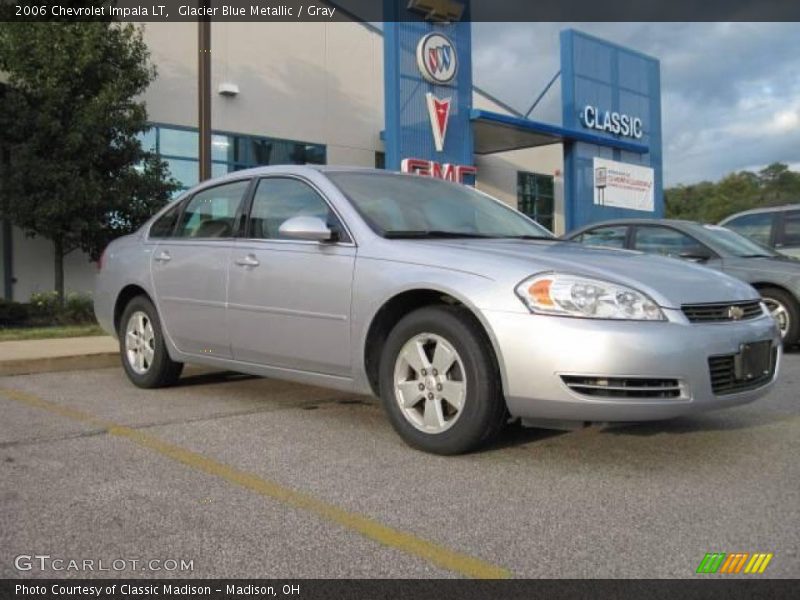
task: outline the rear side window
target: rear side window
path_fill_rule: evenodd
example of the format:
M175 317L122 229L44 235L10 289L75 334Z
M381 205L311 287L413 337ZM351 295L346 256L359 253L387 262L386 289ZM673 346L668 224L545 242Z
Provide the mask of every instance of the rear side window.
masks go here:
M724 226L737 232L763 245L769 246L774 213L756 213L740 216L724 224Z
M177 232L177 237L186 238L209 239L234 237L234 224L243 196L249 185L249 180L243 180L217 186L201 191L194 195L185 208Z
M174 230L180 211L181 203L179 202L156 220L150 228L149 235L150 238L167 238L171 236Z
M627 233L627 226L608 226L606 227L599 227L583 233L576 240L588 245L604 247L619 248L625 248L626 237Z
M784 216L784 227L782 243L787 246L800 246L800 210L787 212Z

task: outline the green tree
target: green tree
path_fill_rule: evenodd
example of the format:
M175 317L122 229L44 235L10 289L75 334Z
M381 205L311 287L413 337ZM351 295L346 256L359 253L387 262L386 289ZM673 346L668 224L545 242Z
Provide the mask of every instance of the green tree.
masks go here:
M178 186L168 175L165 164L142 148L138 135L147 129L146 107L140 96L156 76L140 29L130 24L100 22L20 23L0 22L0 69L7 77L6 95L0 106L0 143L7 159L0 166L0 195L4 197L5 215L30 236L41 236L52 241L55 255L55 289L63 300L64 286L64 256L79 248L96 260L109 240L133 231L166 202Z
M743 171L729 174L716 183L709 182L687 185L681 185L665 190L666 217L675 218L715 223L732 214L749 209L791 203L800 201L800 173L791 171L787 165L782 163L774 163L757 172Z

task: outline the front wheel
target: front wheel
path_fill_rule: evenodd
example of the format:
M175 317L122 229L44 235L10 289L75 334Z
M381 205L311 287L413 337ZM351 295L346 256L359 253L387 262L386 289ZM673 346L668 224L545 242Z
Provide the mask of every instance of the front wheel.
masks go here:
M167 351L157 311L150 300L143 296L137 296L128 303L120 321L118 336L123 367L129 379L138 387L147 388L165 387L176 382L180 376L184 364L171 360Z
M432 453L449 455L470 451L493 438L501 429L507 417L498 371L489 342L478 324L460 308L446 306L431 306L414 311L402 319L389 334L381 356L380 373L380 389L382 401L394 428L409 445Z
M759 290L762 296L763 300L769 311L778 324L785 347L795 344L800 336L800 309L797 302L789 293L777 288L766 287Z

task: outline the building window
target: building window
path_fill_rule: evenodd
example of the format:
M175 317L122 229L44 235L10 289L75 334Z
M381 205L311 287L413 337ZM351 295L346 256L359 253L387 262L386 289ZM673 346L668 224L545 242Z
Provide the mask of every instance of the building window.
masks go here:
M518 209L551 231L553 231L554 203L554 176L525 172L518 172L517 190L518 194Z
M375 165L374 165L376 169L386 169L385 162L385 153L379 151L375 153Z
M211 147L212 177L218 177L231 172L253 167L278 164L326 164L326 145L288 140L222 132L212 132ZM168 164L171 175L180 183L183 191L199 183L198 129L158 124L153 124L151 128L140 136L144 149L156 153Z

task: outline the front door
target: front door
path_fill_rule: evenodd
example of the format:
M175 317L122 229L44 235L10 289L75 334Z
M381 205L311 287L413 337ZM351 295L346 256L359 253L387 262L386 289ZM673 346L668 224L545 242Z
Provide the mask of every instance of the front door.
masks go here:
M245 237L235 242L230 259L228 297L228 318L234 359L247 362L341 376L350 376L350 315L351 291L356 248L327 202L309 183L295 177L268 177L260 179L255 190ZM315 216L324 220L341 238L336 242L302 241L282 238L279 229L283 222L294 216Z
M158 308L164 328L180 351L192 354L231 358L230 341L226 324L226 282L236 223L242 201L251 180L241 180L205 189L195 194L185 206L174 232L170 237L160 240L151 257L151 269Z

